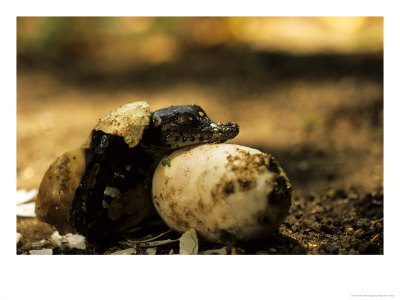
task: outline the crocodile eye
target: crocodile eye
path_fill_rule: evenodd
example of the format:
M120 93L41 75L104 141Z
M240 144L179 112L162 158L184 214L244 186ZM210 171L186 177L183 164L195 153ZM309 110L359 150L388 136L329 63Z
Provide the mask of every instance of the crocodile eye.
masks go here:
M187 115L180 115L178 116L177 117L177 121L180 123L186 123L194 120L193 119L191 116Z
M177 118L178 121L182 123L186 121L185 117L183 115L179 115Z
M162 120L159 115L155 113L152 118L152 121L155 127L157 127L161 124Z

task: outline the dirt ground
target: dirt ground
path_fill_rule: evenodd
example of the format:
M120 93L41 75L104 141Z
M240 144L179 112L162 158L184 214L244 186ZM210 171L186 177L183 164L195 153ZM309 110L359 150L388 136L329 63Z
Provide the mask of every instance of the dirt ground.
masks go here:
M97 75L98 73L81 70L78 75L66 69L31 70L23 67L18 69L17 88L17 189L38 188L42 177L52 161L60 154L79 145L84 141L99 118L118 106L137 100L147 100L153 110L172 105L199 104L212 119L221 122L233 121L240 125L240 134L231 142L259 149L275 156L287 174L293 186L293 204L287 217L272 238L266 240L235 245L234 253L254 254L383 254L383 53L361 55L300 57L269 53L216 52L211 54L194 54L174 63L120 74ZM23 255L30 250L42 248L34 243L48 238L56 229L33 218L17 218L17 231L23 235L16 252ZM200 240L200 249L221 248ZM90 247L85 253L105 253ZM168 253L170 249L166 247L158 253ZM166 228L157 228L160 232Z

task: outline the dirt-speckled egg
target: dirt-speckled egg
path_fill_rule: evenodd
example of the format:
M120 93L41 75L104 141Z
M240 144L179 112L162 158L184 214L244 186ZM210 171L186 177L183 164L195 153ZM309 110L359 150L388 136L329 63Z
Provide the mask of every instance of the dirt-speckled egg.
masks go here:
M194 228L203 237L214 242L223 242L225 236L240 240L260 239L270 236L279 225L287 214L291 203L291 186L286 175L274 157L258 150L243 146L231 144L207 144L200 146L181 149L162 159L154 174L152 189L152 197L154 205L159 214L170 227L181 232Z
M46 172L40 185L38 194L35 201L35 212L39 220L50 224L56 227L60 234L64 235L68 233L74 233L75 231L69 222L71 204L74 198L75 191L79 184L85 170L86 164L86 159L88 148L86 143L80 147L66 152L61 155L54 160Z

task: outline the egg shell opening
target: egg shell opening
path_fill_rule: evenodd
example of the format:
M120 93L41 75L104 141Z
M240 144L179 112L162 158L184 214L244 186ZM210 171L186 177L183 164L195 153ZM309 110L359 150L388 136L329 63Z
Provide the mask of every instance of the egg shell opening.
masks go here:
M42 179L37 196L35 200L35 213L39 220L55 226L61 234L74 233L75 229L69 224L70 210L74 197L76 188L77 188L84 173L86 165L86 159L88 148L83 146L64 153L55 159L49 167Z

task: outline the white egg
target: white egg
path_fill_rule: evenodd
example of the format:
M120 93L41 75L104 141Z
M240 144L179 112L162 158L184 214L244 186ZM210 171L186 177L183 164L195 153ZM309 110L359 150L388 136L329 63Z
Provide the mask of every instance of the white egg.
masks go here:
M291 203L291 186L287 177L277 161L273 156L248 147L230 144L207 144L176 151L161 161L156 170L153 178L152 197L154 205L159 214L170 227L178 231L183 232L193 228L203 237L214 242L222 242L227 237L241 240L260 239L270 236L279 225L287 214Z

